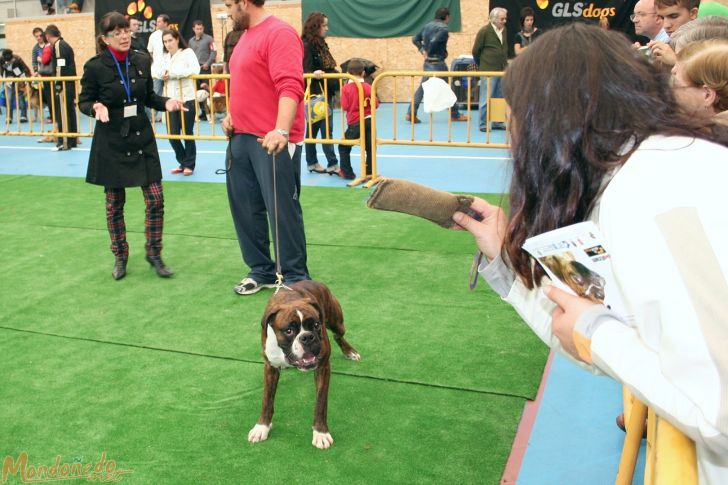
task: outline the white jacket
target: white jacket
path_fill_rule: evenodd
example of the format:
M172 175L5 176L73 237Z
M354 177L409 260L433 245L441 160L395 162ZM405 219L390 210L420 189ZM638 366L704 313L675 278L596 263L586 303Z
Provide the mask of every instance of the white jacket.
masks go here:
M196 55L192 49L179 49L173 56L168 52L164 53L160 61L152 66L152 75L156 78L161 79L165 71L169 73L169 78L165 83L164 96L185 101L195 100L196 90L195 82L188 77L200 73L200 67Z
M633 328L612 317L601 315L591 335L591 352L595 370L602 371L625 385L640 399L696 442L699 480L702 484L728 484L728 192L724 186L728 176L728 148L692 138L653 136L644 141L608 184L602 196L597 221L612 257L613 270L628 310L636 317ZM551 312L554 307L539 289L529 290L516 278L505 297L543 341L553 348L564 352L551 330ZM481 267L481 276L503 288L503 272L495 279L493 266L503 263L499 261Z

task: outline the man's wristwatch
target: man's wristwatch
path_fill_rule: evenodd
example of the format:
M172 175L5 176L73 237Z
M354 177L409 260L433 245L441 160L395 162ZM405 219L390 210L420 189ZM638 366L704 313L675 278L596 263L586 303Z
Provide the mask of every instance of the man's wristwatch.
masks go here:
M284 129L279 128L274 131L283 136L288 140L289 138L289 131Z

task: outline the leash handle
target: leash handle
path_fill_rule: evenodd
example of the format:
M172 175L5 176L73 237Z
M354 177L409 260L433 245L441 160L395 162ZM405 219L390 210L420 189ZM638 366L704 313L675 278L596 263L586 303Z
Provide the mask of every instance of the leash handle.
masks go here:
M483 257L483 253L478 250L474 256L473 262L470 269L469 276L469 286L470 290L475 290L478 280L479 272L478 274L478 269L482 261Z
M285 280L281 270L280 260L278 226L278 210L277 201L278 197L277 192L276 167L276 155L274 152L272 155L273 180L274 212L275 242L276 275L276 288L275 293L276 295L281 288L292 290L282 282Z

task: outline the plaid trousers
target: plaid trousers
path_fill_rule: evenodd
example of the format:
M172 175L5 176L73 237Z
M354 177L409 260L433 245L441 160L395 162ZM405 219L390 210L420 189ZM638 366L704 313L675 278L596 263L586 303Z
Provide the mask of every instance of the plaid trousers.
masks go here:
M162 237L164 214L164 202L162 186L161 182L155 182L147 186L141 187L143 194L146 208L145 215L145 231L146 241L145 248L147 256L160 256L162 247ZM110 188L105 188L107 225L111 241L111 250L115 256L127 259L129 251L126 239L126 230L124 218L124 208L126 193L124 188Z

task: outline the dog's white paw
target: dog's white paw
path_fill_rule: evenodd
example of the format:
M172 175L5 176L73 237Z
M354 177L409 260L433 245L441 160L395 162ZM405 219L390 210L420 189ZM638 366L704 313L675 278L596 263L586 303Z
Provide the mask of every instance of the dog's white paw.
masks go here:
M272 425L257 424L249 431L248 438L249 443L256 443L264 441L267 439Z
M333 439L330 433L323 433L313 430L313 436L312 445L320 449L326 449L330 447L333 443Z
M355 361L359 361L361 360L361 356L360 355L356 350L352 349L351 351L344 353L345 358Z

